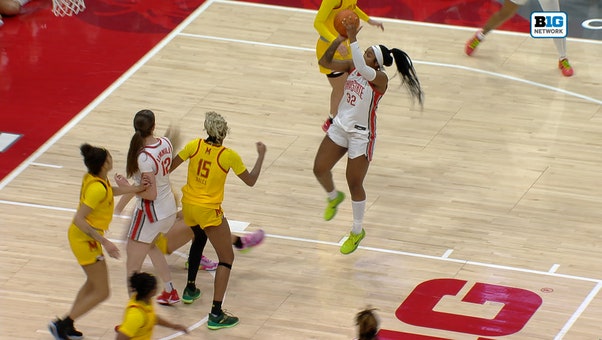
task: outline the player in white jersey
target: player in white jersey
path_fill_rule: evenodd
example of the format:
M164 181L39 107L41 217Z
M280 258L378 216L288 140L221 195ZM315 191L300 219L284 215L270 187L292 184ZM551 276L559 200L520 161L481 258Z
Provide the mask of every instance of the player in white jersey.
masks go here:
M360 242L365 236L363 221L366 199L366 195L363 184L372 157L376 134L376 112L378 103L388 88L388 79L383 66L391 66L394 60L403 85L407 87L413 99L417 99L421 106L423 102L423 93L410 58L406 53L398 49L389 49L382 45L374 45L362 52L356 38L360 27L347 24L346 28L351 46L352 60L337 60L333 58L338 46L346 39L339 35L331 44L320 60L320 65L331 70L349 73L345 86L344 94L338 108L338 112L320 146L315 158L313 171L318 181L328 194L327 205L324 215L324 220L331 220L336 214L338 205L344 200L345 196L343 192L336 190L332 176L332 168L347 152L348 156L346 178L352 199L353 225L348 238L340 248L341 253L348 254L356 250Z
M148 254L154 266L165 285L165 289L157 299L158 303L168 305L179 302L180 298L173 285L170 271L164 254L154 245L154 241L159 233L167 233L176 221L177 205L169 180L169 170L172 160L173 146L167 137L154 137L155 117L153 112L149 110L142 110L135 114L133 123L135 132L131 140L127 158L126 172L128 177L133 177L136 182L140 182L142 176L152 184L143 192L138 194L135 208L127 237L127 243L126 247L127 257L126 265L128 278L135 272L140 271L145 258Z

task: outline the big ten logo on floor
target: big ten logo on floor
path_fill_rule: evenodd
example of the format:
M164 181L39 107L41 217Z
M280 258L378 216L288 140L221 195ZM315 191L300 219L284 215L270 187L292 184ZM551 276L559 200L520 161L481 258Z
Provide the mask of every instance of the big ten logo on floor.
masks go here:
M543 302L542 298L534 292L525 289L477 282L465 288L468 281L458 279L444 278L426 281L419 284L414 289L401 304L395 312L396 317L401 321L410 325L427 328L474 335L483 340L492 337L506 336L519 332L536 312ZM417 334L388 330L380 330L378 339L385 340L417 339L444 340L448 339ZM461 309L463 313L448 312ZM466 293L461 296L457 296L463 289ZM479 313L481 316L472 316Z
M563 38L567 36L568 28L568 18L566 12L531 12L530 28L531 36L535 38Z

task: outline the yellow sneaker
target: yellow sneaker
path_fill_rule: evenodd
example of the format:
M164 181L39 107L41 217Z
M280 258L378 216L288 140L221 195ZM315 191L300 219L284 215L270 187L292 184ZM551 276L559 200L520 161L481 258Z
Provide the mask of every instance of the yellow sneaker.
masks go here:
M348 238L343 244L340 248L340 252L343 254L349 254L355 251L359 245L360 241L365 237L365 231L363 228L360 234L355 234L350 232L350 234Z
M337 192L337 196L335 199L331 200L327 199L327 206L324 213L324 219L327 221L331 220L336 214L338 205L345 199L345 195L343 192L339 191Z

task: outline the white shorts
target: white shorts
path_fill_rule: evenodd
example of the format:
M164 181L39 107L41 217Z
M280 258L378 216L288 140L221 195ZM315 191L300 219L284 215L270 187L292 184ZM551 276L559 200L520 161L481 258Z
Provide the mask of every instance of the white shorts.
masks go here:
M145 243L151 243L159 233L166 233L174 224L176 220L176 215L175 213L166 218L154 222L150 222L142 210L136 209L133 216L128 233L128 239L129 239Z
M366 156L369 162L371 161L373 153L375 141L371 134L356 132L347 132L339 125L337 124L335 119L327 131L327 135L336 145L347 148L348 158L350 159L354 159L361 156Z
M509 0L513 3L517 5L522 6L526 4L529 0Z

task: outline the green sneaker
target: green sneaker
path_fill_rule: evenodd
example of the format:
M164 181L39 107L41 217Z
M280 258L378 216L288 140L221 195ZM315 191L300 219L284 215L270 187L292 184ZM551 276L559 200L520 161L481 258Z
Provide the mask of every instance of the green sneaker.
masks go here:
M355 234L350 232L348 239L344 242L339 251L343 254L349 254L355 251L359 245L360 241L365 237L365 231L363 228L360 234Z
M331 220L336 214L338 205L345 199L345 195L343 192L339 191L337 192L337 196L334 200L327 199L327 206L324 213L324 219L327 221Z
M215 330L224 328L228 328L236 326L239 322L239 318L235 317L236 316L228 315L223 310L221 316L214 316L209 312L207 327L210 329Z
M192 291L187 288L185 288L183 294L181 298L181 301L186 304L190 304L192 303L196 300L200 298L201 294L201 293L200 289L196 288L195 291Z

